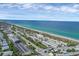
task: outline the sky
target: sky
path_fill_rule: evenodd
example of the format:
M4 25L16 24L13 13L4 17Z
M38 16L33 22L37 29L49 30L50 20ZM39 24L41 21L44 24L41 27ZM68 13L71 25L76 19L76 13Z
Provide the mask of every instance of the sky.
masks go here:
M45 20L50 21L48 20L55 21L79 21L79 4L77 3L0 3L0 19L13 20Z

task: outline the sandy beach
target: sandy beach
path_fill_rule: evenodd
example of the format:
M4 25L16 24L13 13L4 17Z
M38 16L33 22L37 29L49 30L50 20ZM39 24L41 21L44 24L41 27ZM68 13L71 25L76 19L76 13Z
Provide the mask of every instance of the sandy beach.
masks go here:
M60 35L55 34L46 32L39 30L34 29L22 26L21 25L13 24L14 25L22 28L27 29L34 31L45 34L52 36L58 37L64 40L74 41L75 42L79 42L79 40L73 38L67 37Z

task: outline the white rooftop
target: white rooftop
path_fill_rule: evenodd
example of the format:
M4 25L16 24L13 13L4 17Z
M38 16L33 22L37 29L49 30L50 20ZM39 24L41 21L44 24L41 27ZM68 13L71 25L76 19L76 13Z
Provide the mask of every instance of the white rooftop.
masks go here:
M3 56L12 56L13 51L5 51L7 52L3 52Z

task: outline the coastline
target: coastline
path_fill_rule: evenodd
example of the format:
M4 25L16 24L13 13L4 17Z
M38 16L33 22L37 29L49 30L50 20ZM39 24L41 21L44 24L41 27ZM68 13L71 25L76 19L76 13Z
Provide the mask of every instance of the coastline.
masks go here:
M16 24L11 24L25 29L28 29L34 31L45 34L52 36L58 37L64 39L62 40L66 40L73 41L79 43L79 40L73 38L60 35L54 34L55 33L50 33L43 31L31 28L30 28L23 26Z

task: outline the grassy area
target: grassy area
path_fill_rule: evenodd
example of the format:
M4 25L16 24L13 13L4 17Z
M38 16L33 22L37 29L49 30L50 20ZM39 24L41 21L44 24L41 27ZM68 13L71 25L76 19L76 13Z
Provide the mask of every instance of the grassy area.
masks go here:
M79 43L74 42L67 42L67 46L75 46Z
M18 40L19 38L21 42L25 44L27 43L22 39L22 38L18 36Z
M44 49L48 47L46 46L40 42L34 41L30 38L28 38L24 35L21 35L30 41L37 46L41 48L45 48ZM16 31L16 29L14 25L13 24L12 30L15 31ZM25 43L21 38L20 37L21 41ZM15 33L14 32L14 34L15 34Z
M31 45L27 46L33 51L29 54L27 55L29 56L38 55L38 54L35 50L36 48Z
M13 56L17 56L21 55L18 50L11 41L9 44L9 46L11 51L13 51Z
M46 46L45 45L38 41L34 41L32 38L28 37L24 34L25 35L19 34L34 44L40 48L46 49L48 47Z
M30 50L31 48L32 52L31 53L26 56L29 56L38 55L38 53L34 50L37 48L33 47L30 43L28 46ZM20 37L19 36L20 41L26 44L26 42Z
M34 44L40 48L46 49L48 47L46 46L40 42L36 41L35 42L32 38L28 37L27 37L23 35L23 37L27 39Z
M16 35L15 30L16 32L16 28L14 24L11 28L11 30L13 30L12 34L13 33L15 35Z
M46 46L40 42L37 42L36 40L35 44L41 48L45 48L44 49L48 47Z
M13 25L11 29L14 31L16 31L15 25Z
M36 48L31 45L29 45L29 48L34 51Z
M73 48L71 49L67 49L67 52L75 52L75 49Z

